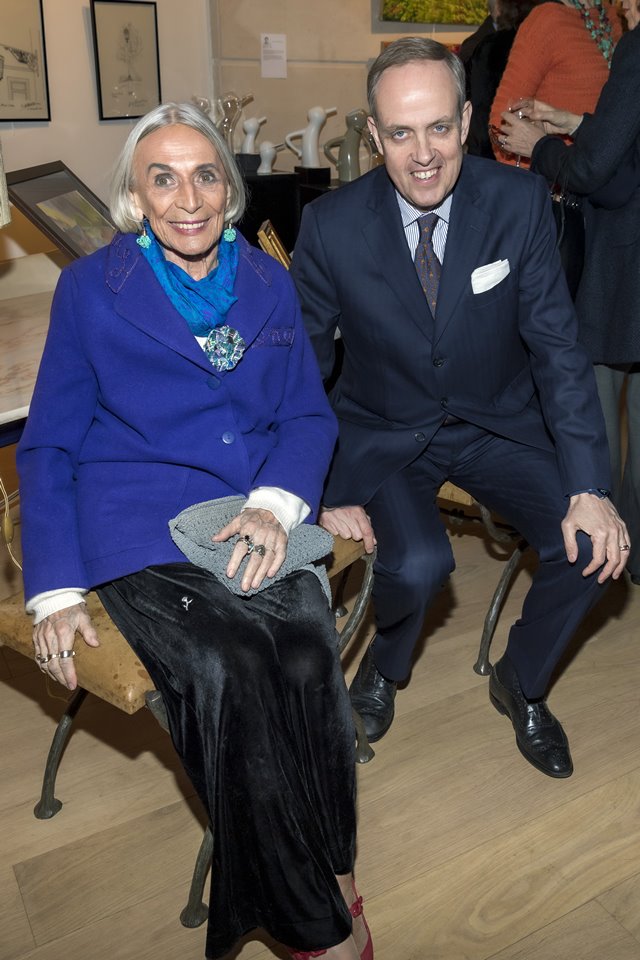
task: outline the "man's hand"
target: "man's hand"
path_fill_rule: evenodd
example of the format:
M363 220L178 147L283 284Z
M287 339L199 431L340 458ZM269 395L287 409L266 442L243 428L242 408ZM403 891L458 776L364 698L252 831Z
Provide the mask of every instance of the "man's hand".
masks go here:
M608 498L602 500L593 494L581 493L571 497L568 511L562 522L562 529L567 557L570 563L577 561L578 553L576 534L580 529L591 538L593 550L592 560L582 572L585 577L602 568L598 576L598 582L603 584L610 576L615 580L621 576L629 555L629 535L625 524Z
M362 506L347 506L332 508L321 507L318 520L319 524L335 536L339 536L345 539L352 539L356 541L362 541L367 553L372 553L376 545L376 540L370 520Z
M77 679L72 654L76 631L80 633L87 645L95 647L99 646L98 636L87 611L86 604L82 602L53 613L38 623L33 630L33 640L36 659L41 670L70 690L76 689Z

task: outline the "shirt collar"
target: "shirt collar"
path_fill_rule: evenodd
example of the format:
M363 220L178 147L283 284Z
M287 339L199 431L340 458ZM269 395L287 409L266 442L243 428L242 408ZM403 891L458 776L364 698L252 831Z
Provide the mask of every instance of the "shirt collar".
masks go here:
M395 192L401 214L403 225L405 229L411 224L416 221L421 217L425 215L425 211L415 207L411 204L396 190ZM434 213L448 224L449 220L452 200L452 193L450 193L439 206L430 211Z

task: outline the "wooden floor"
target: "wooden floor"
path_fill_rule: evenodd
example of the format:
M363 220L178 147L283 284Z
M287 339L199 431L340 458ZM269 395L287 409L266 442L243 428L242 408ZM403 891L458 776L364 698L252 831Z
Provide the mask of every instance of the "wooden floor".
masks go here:
M488 553L479 525L467 522L452 531L458 567L434 614L434 626L407 687L398 694L396 722L370 764L359 768L359 847L356 873L374 938L376 960L639 960L640 940L640 588L616 583L582 634L571 661L551 692L550 702L568 730L576 769L572 779L557 782L536 772L517 753L510 724L488 704L487 681L472 672L482 620L502 563ZM47 695L42 677L29 660L0 650L0 755L0 960L202 960L205 929L185 930L178 921L201 832L198 806L164 735L150 715L126 716L94 699L85 705L63 761L57 791L65 806L53 820L37 821L32 815L51 732L63 707L58 689ZM529 576L525 569L517 579L498 627L495 654L503 647L509 620L516 616ZM277 957L263 941L252 939L233 955L243 959ZM370 623L356 644L359 654L371 629ZM355 667L356 652L345 666L350 677Z

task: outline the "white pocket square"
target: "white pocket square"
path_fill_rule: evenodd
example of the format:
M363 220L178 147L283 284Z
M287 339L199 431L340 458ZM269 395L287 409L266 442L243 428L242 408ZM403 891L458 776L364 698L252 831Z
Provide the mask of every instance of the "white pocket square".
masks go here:
M510 271L510 267L508 259L503 259L477 268L472 272L471 279L473 293L477 294L485 292L491 289L507 277Z

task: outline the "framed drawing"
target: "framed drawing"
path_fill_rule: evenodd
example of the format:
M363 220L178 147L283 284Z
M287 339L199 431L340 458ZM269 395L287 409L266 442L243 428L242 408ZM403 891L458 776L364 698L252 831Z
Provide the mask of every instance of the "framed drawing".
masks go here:
M101 120L141 117L161 101L156 3L145 0L91 0L91 14L95 52L99 114Z
M63 162L57 161L6 174L9 198L14 205L62 250L74 258L93 252L110 241L116 231L106 206Z
M50 114L46 59L42 0L3 0L0 4L0 121L19 121L50 120Z
M435 24L452 25L479 25L485 18L487 14L486 0L372 0L372 32L416 33L424 33L426 28Z

